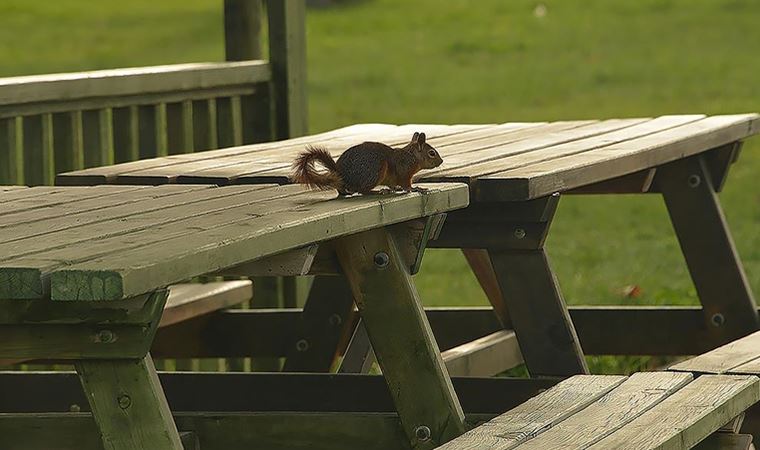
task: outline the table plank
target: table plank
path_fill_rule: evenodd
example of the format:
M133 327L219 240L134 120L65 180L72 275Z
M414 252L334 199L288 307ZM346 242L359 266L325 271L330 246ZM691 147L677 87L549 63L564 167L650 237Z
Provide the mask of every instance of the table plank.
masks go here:
M465 185L448 183L431 186L430 192L383 196L360 196L306 204L294 204L293 209L257 217L249 211L228 210L236 214L231 217L227 214L211 215L188 223L192 228L192 246L188 246L188 239L183 237L168 239L130 251L123 251L74 265L51 274L51 295L54 300L101 299L107 300L128 297L201 274L207 273L316 242L463 207L468 204L468 193ZM310 193L310 197L325 200L323 193ZM292 197L278 203L286 204ZM228 224L219 227L219 222Z
M174 185L168 185L155 188L139 186L132 186L133 190L110 192L104 195L81 199L74 201L41 207L34 207L36 201L42 202L43 199L26 199L27 208L10 212L6 214L0 213L0 228L2 235L0 242L11 240L12 230L17 231L13 225L26 224L31 222L48 221L50 228L45 232L49 232L69 226L77 226L83 223L76 220L86 216L92 216L92 211L106 209L150 199L208 189L213 186L207 185L186 186ZM89 188L95 190L116 186L103 185ZM28 237L29 233L21 229L18 237Z
M458 450L481 449L506 450L512 449L545 431L593 403L624 382L627 378L623 376L577 375L567 379L550 389L486 423L475 428L438 448L442 450Z
M689 449L698 443L760 399L760 380L754 376L705 375L698 378L625 426L589 448L594 450L627 449Z
M449 177L466 177L472 179L477 178L507 170L512 170L544 162L551 165L551 161L565 157L620 143L649 135L702 119L704 115L685 115L683 116L663 116L649 120L641 120L633 119L630 126L616 129L604 133L543 148L528 152L515 154L486 163L479 163L467 165L456 170L443 170L440 175L431 179L443 180Z
M17 213L34 209L42 209L59 205L68 204L70 205L88 199L100 199L104 197L145 189L143 186L103 186L97 188L87 187L63 191L53 192L43 196L27 198L21 198L4 202L0 214L2 216ZM0 193L0 201L6 196Z
M511 144L518 147L513 151L526 151L524 142L530 142L530 138L539 138L556 132L579 128L595 124L595 121L574 121L570 122L556 122L538 127L525 129L499 137L463 143L455 144L450 147L441 144L437 147L444 161L441 168L454 167L465 167L473 160L491 161L503 155L503 149ZM283 183L287 182L291 171L290 164L263 166L255 164L250 164L243 167L236 167L226 168L214 174L218 179L234 179L242 183L257 182L274 182ZM415 176L416 180L443 169L426 170ZM334 157L339 156L345 148L340 148L331 152ZM203 178L195 177L194 182L200 182ZM527 144L528 149L532 148Z
M760 131L760 114L741 114L709 117L655 134L551 161L544 162L479 178L477 182L477 196L479 200L501 201L530 199L616 177L659 165L739 140Z
M322 138L338 137L343 135L360 134L379 129L393 129L394 125L380 124L357 124L313 135L278 141L205 151L201 153L174 155L162 158L155 158L129 162L103 167L95 167L66 173L58 175L57 180L58 184L74 185L89 184L101 184L113 181L118 174L138 170L167 166L199 158L208 159L213 159L265 150L290 145L304 145L315 140Z
M172 223L198 216L267 200L278 197L271 186L262 185L236 186L229 189L208 189L201 191L191 189L191 192L165 197L151 198L146 201L122 205L115 208L106 208L98 213L88 212L84 218L76 217L81 225L58 228L45 220L19 225L12 229L3 231L0 244L0 261L41 252L50 249L59 248L80 242L95 240ZM293 188L280 191L280 195L289 195L299 189ZM39 239L43 235L50 239ZM63 220L60 226L65 226Z
M213 165L209 167L189 167L193 170L186 173L180 172L177 177L179 183L203 183L226 184L240 182L244 183L259 182L268 182L287 183L292 170L292 164L298 153L303 150L305 146L299 145L288 149L267 151L257 153L254 158L246 156L242 160L227 164ZM431 142L437 142L444 146L447 138L452 137L461 139L460 135L469 131L477 131L484 126L459 125L442 127L429 125L402 125L391 131L376 135L366 136L362 138L335 139L325 142L321 145L335 158L352 146L368 140L380 141L395 147L407 144L414 132L419 131L427 133L430 137ZM250 176L261 172L262 177ZM125 175L118 178L126 180Z

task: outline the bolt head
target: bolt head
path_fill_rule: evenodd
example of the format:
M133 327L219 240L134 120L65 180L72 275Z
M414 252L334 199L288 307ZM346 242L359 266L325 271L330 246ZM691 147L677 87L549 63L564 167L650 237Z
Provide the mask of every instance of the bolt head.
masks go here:
M338 314L336 313L329 316L328 321L331 326L337 326L341 324L342 322L342 317Z
M98 342L104 343L108 343L113 342L114 338L114 334L111 330L103 329L105 330L101 330L97 335L97 338Z
M711 316L710 320L713 326L718 327L722 327L725 322L725 317L720 313L716 313Z
M131 399L128 395L124 394L123 394L118 397L118 404L121 409L126 409L130 407L131 405Z
M385 252L379 252L374 255L373 260L375 265L379 268L383 268L387 267L390 261L389 255Z
M307 340L305 339L301 339L296 342L296 350L300 352L304 352L308 350L309 348L309 344Z
M688 182L689 187L694 188L698 187L701 183L701 178L700 176L696 174L691 174L693 175L689 175L687 182Z
M428 441L431 437L431 431L429 427L423 425L419 425L421 426L416 427L414 431L415 436L418 441L423 442Z
M76 413L81 411L81 407L77 404L71 404L68 411Z
M514 235L518 240L522 239L526 237L526 233L525 229L521 228L516 228L514 231Z

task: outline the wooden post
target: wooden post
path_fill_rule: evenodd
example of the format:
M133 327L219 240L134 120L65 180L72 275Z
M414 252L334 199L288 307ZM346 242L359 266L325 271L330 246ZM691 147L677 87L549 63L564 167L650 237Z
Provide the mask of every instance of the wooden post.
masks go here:
M102 438L104 450L158 449L181 450L182 446L172 415L162 389L150 355L146 355L142 360L90 360L76 362L76 368Z
M531 376L564 376L588 372L584 356L556 279L550 267L545 251L541 248L533 250L489 250L489 255L501 289L526 365Z
M336 250L341 266L353 292L355 300L399 415L404 430L413 449L433 448L464 433L464 414L453 388L407 267L392 236L385 229L377 229L342 238L336 243Z
M656 183L663 196L674 228L703 308L706 328L723 342L734 340L758 329L760 325L755 303L718 199L710 172L703 156L699 155L668 164L658 169Z
M276 139L283 139L305 135L307 131L306 56L305 21L305 0L268 0L267 7L269 26L269 39L270 61L272 69L276 134Z
M261 32L262 4L261 0L224 0L225 57L227 61L239 61L261 59L262 55L261 40L260 36Z

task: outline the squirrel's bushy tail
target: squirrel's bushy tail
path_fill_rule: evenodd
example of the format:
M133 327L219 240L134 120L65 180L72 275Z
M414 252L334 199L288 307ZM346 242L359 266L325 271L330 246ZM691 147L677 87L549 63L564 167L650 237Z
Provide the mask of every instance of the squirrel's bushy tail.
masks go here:
M343 181L339 174L337 164L328 151L324 147L307 146L305 151L300 154L296 159L293 165L293 173L291 178L294 182L307 185L310 187L324 190L332 188L340 191L343 186ZM318 162L328 170L323 173L317 171L313 163Z

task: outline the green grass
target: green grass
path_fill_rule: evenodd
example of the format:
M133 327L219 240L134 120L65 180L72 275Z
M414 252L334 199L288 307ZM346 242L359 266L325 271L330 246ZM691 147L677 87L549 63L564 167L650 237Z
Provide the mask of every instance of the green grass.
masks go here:
M641 0L548 2L546 17L534 17L535 1L467 0L369 0L346 6L308 11L308 43L310 126L314 132L358 122L425 123L467 123L649 116L673 113L734 113L760 111L760 11L757 0ZM135 0L122 4L76 0L37 2L6 0L0 5L0 76L217 59L223 55L220 0L164 1ZM588 197L563 199L547 247L569 304L695 304L697 299L659 196L643 197ZM749 140L721 198L752 287L760 292L760 203L757 178L760 173L760 138ZM433 305L486 304L484 297L458 251L429 251L417 282L425 303ZM636 358L596 359L596 370L627 371L643 363ZM632 300L619 293L628 284L641 287L641 296Z

